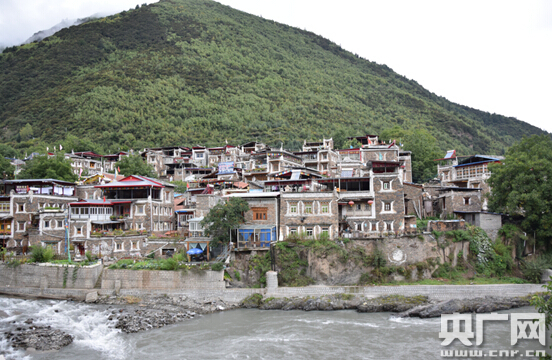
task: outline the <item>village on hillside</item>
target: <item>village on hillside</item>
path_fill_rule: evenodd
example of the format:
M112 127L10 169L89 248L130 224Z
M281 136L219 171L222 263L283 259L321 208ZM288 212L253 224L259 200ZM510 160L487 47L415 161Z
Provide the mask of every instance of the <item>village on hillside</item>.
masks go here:
M271 243L284 240L296 233L308 238L326 237L330 240L379 238L417 233L417 219L436 217L454 222L463 221L483 228L493 240L502 226L501 215L488 212L485 194L490 191L486 181L490 175L487 164L500 162L501 157L484 155L458 156L453 149L438 161L438 176L424 185L412 183L412 153L401 149L401 144L395 141L383 141L376 134L350 138L358 142L356 148L334 149L332 138L318 141L305 141L301 151L288 151L253 141L239 146L231 145L209 148L203 146L150 148L140 152L144 162L153 166L159 179L130 174L118 175L114 164L130 153L126 152L101 156L93 152L73 152L65 154L75 174L89 174L75 183L53 179L26 179L4 180L0 182L0 240L3 247L16 254L26 253L29 247L35 245L52 246L57 254L66 254L69 250L75 259L84 258L86 252L101 257L121 258L171 255L181 249L198 249L197 253L207 260L224 260L236 252L255 252L269 249ZM245 222L232 232L229 246L211 248L201 222L215 204L236 196L247 201L250 210L244 214ZM188 190L183 193L175 193L174 181L184 181ZM12 159L19 171L23 161Z

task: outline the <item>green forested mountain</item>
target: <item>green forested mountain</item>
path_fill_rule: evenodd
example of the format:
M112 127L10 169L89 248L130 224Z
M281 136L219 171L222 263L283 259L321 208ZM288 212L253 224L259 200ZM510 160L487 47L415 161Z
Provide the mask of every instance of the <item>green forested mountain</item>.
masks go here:
M426 130L436 138L440 150L456 148L460 154L480 153L499 154L523 135L540 134L540 129L515 119L487 113L452 103L428 91L415 82L395 73L387 66L368 61L315 34L241 12L212 1L202 0L162 0L157 3L64 29L41 42L6 49L0 56L0 110L1 142L23 152L64 144L66 150L93 150L106 153L120 149L154 146L205 144L238 143L256 139L272 145L283 141L287 148L297 148L303 139L315 139L339 134L353 136L379 132L397 125L408 131Z

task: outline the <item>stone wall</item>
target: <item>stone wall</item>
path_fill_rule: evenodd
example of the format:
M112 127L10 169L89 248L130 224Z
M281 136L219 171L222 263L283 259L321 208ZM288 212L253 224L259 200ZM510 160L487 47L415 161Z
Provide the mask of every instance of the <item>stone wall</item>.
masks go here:
M358 284L362 275L372 271L373 267L365 263L365 259L360 258L359 254L372 255L376 249L382 253L386 261L386 266L402 267L410 270L411 279L416 281L419 277L430 278L433 271L437 269L437 264L450 263L454 268L457 264L459 253L467 261L469 250L469 242L448 243L445 247L430 234L425 235L411 236L389 237L373 239L357 239L349 241L342 249L346 251L347 257L337 251L326 250L322 257L319 252L307 248L299 249L299 256L301 260L306 260L308 265L305 269L306 275L312 278L317 285L331 285ZM284 269L277 268L278 272Z
M61 265L47 264L25 264L12 268L2 264L0 267L0 287L24 287L39 288L43 289L47 288L88 289L93 289L98 278L104 266L100 264L90 266L78 267L71 265L67 267ZM64 277L65 279L65 287L64 284ZM67 268L67 275L65 273Z
M206 216L209 213L210 209L214 207L218 202L223 201L221 197L217 195L205 194L196 195L196 211L195 213L196 217Z
M225 288L225 283L223 277L223 271L197 270L188 270L185 274L181 271L169 271L131 270L107 269L103 271L101 290L113 289L117 291L121 289L153 290L158 289L168 289L172 290L185 289L206 289L219 290Z
M250 210L245 213L245 225L268 225L275 226L279 223L278 214L278 200L275 196L274 198L242 198L249 204ZM258 220L254 219L253 209L257 209L255 208L266 209L267 211L267 216L266 220Z
M461 230L465 229L465 220L432 220L428 221L427 230L428 232L435 231L439 231L439 232L455 230Z
M406 205L405 203L406 211L406 215L416 215L417 213L416 208L421 214L423 205L422 193L423 191L423 186L414 184L405 183L403 188L405 197ZM413 202L415 202L415 207L413 203Z

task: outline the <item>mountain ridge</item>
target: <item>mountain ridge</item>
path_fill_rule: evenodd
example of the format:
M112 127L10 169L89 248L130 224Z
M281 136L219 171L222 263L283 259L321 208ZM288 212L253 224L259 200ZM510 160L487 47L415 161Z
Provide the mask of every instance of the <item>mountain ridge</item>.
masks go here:
M81 147L92 146L89 150L108 152L123 148L136 148L165 145L220 144L227 138L237 142L257 139L271 144L283 141L288 148L297 148L302 140L332 136L341 131L351 136L380 132L396 125L408 130L423 129L435 137L441 151L456 148L461 153L503 153L508 146L522 136L547 132L519 120L455 104L427 90L416 82L394 72L389 67L368 61L313 33L257 17L215 2L199 0L166 0L62 30L40 42L6 49L0 58L0 126L5 130L0 141L14 147L30 149L68 140L69 135L79 138ZM21 139L21 128L31 123L34 139Z

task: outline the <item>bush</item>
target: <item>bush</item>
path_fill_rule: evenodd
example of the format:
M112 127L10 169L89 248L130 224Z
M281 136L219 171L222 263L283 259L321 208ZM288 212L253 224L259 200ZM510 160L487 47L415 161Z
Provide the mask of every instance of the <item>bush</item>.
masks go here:
M93 257L91 253L88 251L86 251L85 254L85 256L88 262L92 262L93 261Z
M523 274L525 278L529 281L533 283L540 283L544 270L550 268L552 264L552 257L550 254L546 254L534 258L534 259L523 262L521 268Z
M371 274L368 272L362 274L359 280L359 285L366 285L371 283L372 281Z
M34 245L32 246L31 247L31 261L34 262L39 263L50 262L53 258L55 253L54 252L53 248L51 246L43 247L40 245Z
M219 271L223 270L224 266L221 262L216 262L211 265L211 270L215 271Z

